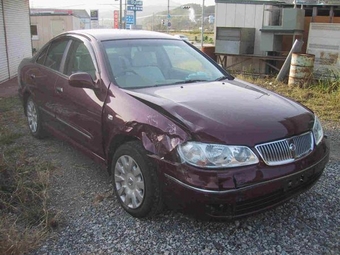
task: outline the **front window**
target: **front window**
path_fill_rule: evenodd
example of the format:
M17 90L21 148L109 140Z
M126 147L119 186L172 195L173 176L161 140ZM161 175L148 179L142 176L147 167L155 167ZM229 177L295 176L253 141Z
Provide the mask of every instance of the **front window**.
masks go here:
M219 70L216 66L194 49L182 41L175 40L145 39L131 40L123 40L107 41L103 42L104 47L109 61L109 67L118 86L125 88L138 88L196 82L208 82L220 79L226 75Z
M68 75L68 76L74 73L81 72L85 72L91 75L92 79L96 81L96 69L94 63L94 62L88 49L83 42L79 41L74 41L72 45L71 46L66 62L65 67L64 74Z
M67 40L62 40L60 41L56 41L52 42L48 50L47 55L44 61L43 65L47 66L48 67L57 71L59 71L62 59L66 48L69 41Z

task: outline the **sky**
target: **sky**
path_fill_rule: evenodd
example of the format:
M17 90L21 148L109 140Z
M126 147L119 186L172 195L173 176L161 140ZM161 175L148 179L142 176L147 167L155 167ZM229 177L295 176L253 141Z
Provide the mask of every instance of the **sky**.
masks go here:
M49 8L72 9L97 9L108 8L119 9L119 0L110 0L30 0L30 8ZM167 5L168 0L144 0L144 6L151 5L156 5L162 3L162 5ZM203 0L171 0L171 2L175 2L179 5L184 5L190 3L202 4ZM215 0L205 0L205 5L207 6L215 4ZM125 1L126 0L122 0L124 5Z

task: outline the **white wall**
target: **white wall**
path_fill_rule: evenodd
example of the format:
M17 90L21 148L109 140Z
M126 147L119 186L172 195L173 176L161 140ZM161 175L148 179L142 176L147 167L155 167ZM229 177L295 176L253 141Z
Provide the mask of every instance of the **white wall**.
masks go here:
M3 5L2 0L0 0L0 55L1 53L0 62L0 82L8 79L9 78L8 65L8 61L6 51L6 45L5 34L4 21L2 5Z
M307 53L315 55L314 74L318 77L327 77L335 75L339 75L340 65L340 23L310 23L310 27L307 48ZM327 38L327 40L324 39Z
M0 29L0 41L5 41L5 49L2 45L1 54L3 56L7 53L8 57L7 62L8 67L6 73L0 72L0 81L15 77L17 74L17 69L20 63L23 58L32 56L32 49L30 32L29 9L29 0L0 0L0 3L2 7L2 12L0 12L0 18L5 22L1 22L2 29Z

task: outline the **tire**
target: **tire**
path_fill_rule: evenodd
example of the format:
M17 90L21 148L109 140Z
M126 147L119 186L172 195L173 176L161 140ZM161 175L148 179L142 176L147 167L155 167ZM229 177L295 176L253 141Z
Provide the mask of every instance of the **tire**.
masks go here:
M119 202L123 209L131 215L137 218L151 218L163 210L163 201L159 182L155 168L151 161L149 159L143 146L137 141L132 142L127 142L119 147L113 157L111 170L113 183L114 191Z
M26 108L25 106L26 111L27 121L30 132L33 136L40 139L45 137L45 133L43 129L41 116L38 108L36 104L33 100L31 96L29 96L26 102Z

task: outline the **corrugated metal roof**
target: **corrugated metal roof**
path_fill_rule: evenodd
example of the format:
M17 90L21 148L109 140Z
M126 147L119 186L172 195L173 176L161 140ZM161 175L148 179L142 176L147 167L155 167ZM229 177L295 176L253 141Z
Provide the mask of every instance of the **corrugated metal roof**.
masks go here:
M231 3L248 4L271 4L276 5L281 4L285 4L287 3L283 1L267 0L215 0L215 3Z
M215 0L215 3L229 3L248 4L256 4L279 5L286 4L290 5L294 3L294 0L284 0L280 1L272 0ZM340 0L296 0L296 4L300 5L304 5L323 6L327 5L332 6L340 6Z
M55 15L72 15L79 18L90 18L89 14L85 11L87 10L77 9L58 9L42 8L36 9L38 8L34 8L30 9L30 15L34 16L34 15L38 16Z

